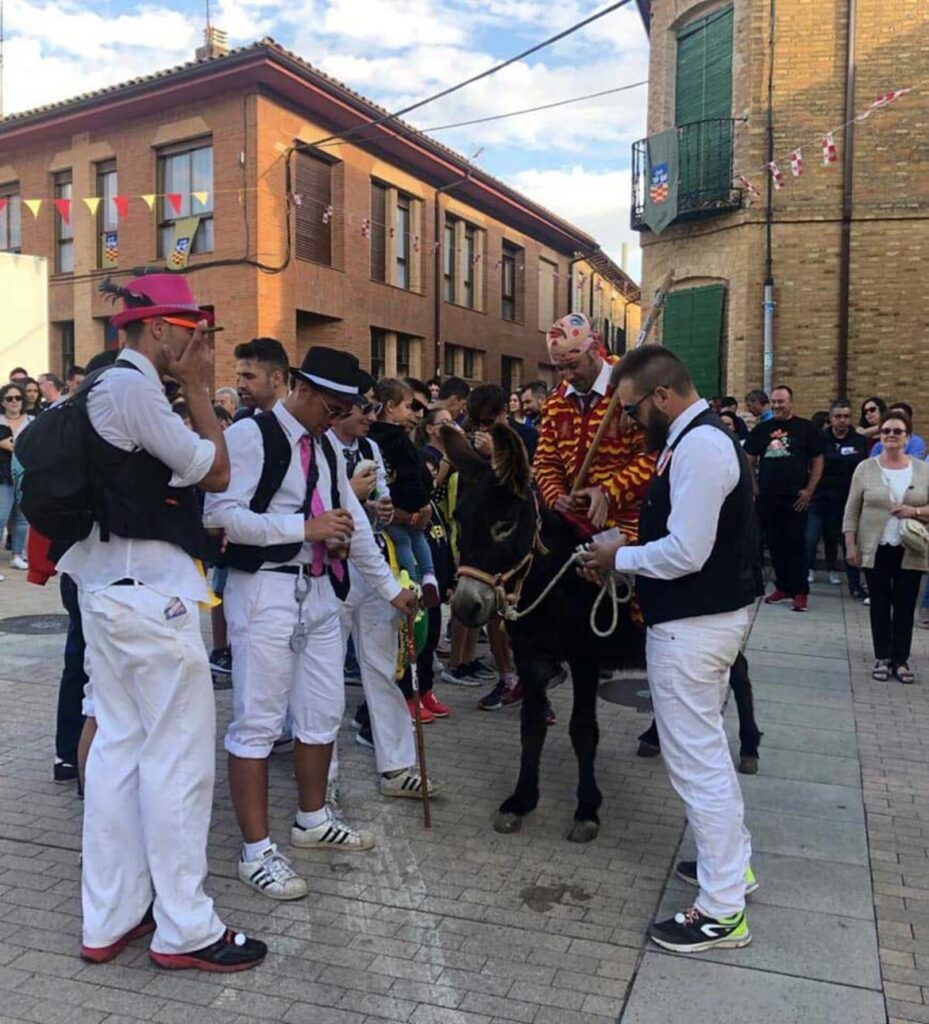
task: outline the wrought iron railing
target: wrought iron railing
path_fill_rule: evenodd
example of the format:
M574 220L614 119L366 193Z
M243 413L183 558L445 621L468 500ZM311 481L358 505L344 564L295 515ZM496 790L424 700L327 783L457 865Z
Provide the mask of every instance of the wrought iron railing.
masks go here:
M742 204L742 189L732 184L735 125L739 123L733 119L711 119L678 126L678 158L679 175L677 220L710 216L738 209ZM634 230L647 230L643 221L646 196L649 188L647 150L648 138L633 143L632 154L632 198L631 225Z

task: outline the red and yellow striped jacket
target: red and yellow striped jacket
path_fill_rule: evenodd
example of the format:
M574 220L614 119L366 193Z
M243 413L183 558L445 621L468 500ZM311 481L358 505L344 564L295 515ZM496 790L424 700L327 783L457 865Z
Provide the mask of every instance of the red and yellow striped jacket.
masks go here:
M535 478L545 503L552 507L560 495L569 493L608 405L613 389L609 389L606 396L597 400L586 414L582 413L577 395L565 395L566 386L563 381L543 404L539 440L534 461ZM585 487L599 485L610 498L609 527L617 526L636 543L640 508L654 471L655 457L645 451L644 432L639 428L623 429L621 411L617 410L605 433L587 476ZM614 357L607 357L611 364L619 361Z

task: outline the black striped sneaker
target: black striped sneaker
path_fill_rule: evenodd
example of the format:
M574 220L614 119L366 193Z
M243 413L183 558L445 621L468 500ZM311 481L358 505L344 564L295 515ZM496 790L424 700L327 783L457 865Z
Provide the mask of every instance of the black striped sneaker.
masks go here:
M381 795L389 797L403 797L417 799L422 799L422 778L418 770L413 768L406 768L392 775L382 775L379 784ZM440 785L433 780L429 780L428 789L430 798L439 791Z
M307 883L293 870L288 859L279 852L275 844L271 844L258 859L247 861L240 856L237 863L238 877L247 885L264 895L277 900L289 900L302 898L307 895L308 890Z
M371 849L374 845L374 838L371 832L354 828L332 814L331 810L327 806L327 820L319 826L305 829L294 823L291 831L291 843L295 848L306 849L337 850L341 852L358 852Z

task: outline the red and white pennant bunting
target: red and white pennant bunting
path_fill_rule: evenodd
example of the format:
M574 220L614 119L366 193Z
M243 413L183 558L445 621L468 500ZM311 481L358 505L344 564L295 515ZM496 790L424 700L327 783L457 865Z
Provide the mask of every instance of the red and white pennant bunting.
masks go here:
M789 154L791 172L794 177L800 177L804 172L805 166L802 155L801 149L798 148Z
M772 161L767 166L770 171L774 188L776 191L784 188L785 183L783 174L776 162Z
M837 149L832 133L828 133L823 136L821 141L823 158L823 166L829 166L837 162Z
M333 214L333 208L331 204L325 207L322 214L322 224L328 224L332 218Z

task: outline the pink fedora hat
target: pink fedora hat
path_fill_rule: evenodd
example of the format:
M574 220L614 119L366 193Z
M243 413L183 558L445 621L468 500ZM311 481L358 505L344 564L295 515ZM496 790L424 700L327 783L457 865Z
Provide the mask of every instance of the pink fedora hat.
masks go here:
M202 319L210 325L215 321L212 313L199 307L185 278L175 273L156 273L135 278L124 286L115 284L108 278L100 285L100 290L115 299L122 298L123 310L110 317L111 326L121 328L131 322L157 317L179 317L190 320L192 326Z

